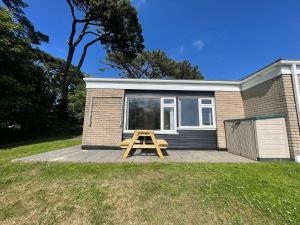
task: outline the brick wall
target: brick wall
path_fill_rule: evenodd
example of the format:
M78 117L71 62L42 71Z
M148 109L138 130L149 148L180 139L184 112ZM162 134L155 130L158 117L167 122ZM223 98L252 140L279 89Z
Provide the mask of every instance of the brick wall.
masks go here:
M285 114L285 101L283 81L280 75L272 79L257 85L246 90L242 91L242 95L244 103L245 117L251 117L260 115L271 114Z
M225 133L224 120L231 119L243 118L244 116L244 110L242 97L240 92L226 92L216 91L215 94L216 119L217 131L217 136L218 148L223 149L227 148L226 147L226 142Z
M289 142L290 152L292 157L300 153L300 139L298 123L296 112L296 108L291 77L290 75L282 75L257 85L246 90L242 91L242 95L244 102L245 117L248 117L269 114L282 114L287 115L286 123Z
M87 89L84 121L83 134L82 147L87 149L87 146L117 147L119 146L122 138L122 122L124 95L124 90L118 89Z
M282 78L284 86L284 92L286 100L286 114L288 117L286 120L287 130L290 149L291 155L293 157L300 154L300 137L298 121L296 106L296 102L295 101L291 75L283 75Z

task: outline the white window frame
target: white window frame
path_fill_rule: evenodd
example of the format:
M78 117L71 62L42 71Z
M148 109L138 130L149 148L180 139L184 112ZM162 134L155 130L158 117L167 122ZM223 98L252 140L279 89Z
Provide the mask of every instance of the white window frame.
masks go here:
M179 120L179 125L177 129L180 130L215 130L216 128L215 108L215 102L213 97L205 97L187 96L183 96L178 98L178 108L179 116L178 114ZM198 99L198 110L199 122L199 126L181 126L181 99L185 99L184 98L190 99L190 98L194 99ZM213 124L211 125L203 125L202 112L202 108L212 108ZM211 100L211 104L202 104L201 101L204 100Z
M162 97L161 100L161 131L166 132L178 132L176 131L177 127L177 118L176 101L176 97ZM174 129L172 130L165 130L164 127L164 108L173 108L174 110ZM173 103L163 103L165 102L163 101L168 99L172 99L173 101Z
M199 110L200 122L200 126L204 128L212 129L216 129L216 124L215 111L215 107L214 98L208 98L204 97L206 98L199 98L199 104L198 102L199 106ZM211 125L203 125L202 109L204 108L211 108L212 110L212 118L213 124ZM211 104L202 104L201 101L204 100L211 100Z
M176 97L170 96L172 97L152 96L143 96L143 98L160 98L161 103L160 108L161 118L160 125L160 130L154 130L154 133L159 134L178 134L177 131L177 108ZM163 113L164 107L174 107L174 130L164 130L163 127L164 117ZM134 96L130 97L126 96L125 99L124 117L123 130L124 133L132 133L135 131L133 130L129 130L128 127L129 111L128 113L129 107L128 102L128 98L134 98ZM164 99L173 99L174 101L174 103L164 103Z

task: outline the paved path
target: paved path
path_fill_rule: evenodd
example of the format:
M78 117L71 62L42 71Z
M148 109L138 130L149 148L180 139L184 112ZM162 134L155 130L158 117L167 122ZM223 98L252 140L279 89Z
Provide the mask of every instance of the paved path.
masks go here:
M256 162L240 156L234 155L225 151L205 150L168 150L163 152L165 156L164 160L160 160L154 151L144 151L136 150L134 154L125 159L122 157L123 153L123 150L81 150L80 146L75 146L73 147L67 148L49 152L34 155L26 157L13 160L14 161L32 162L39 161L64 162L78 162L82 163L93 162L99 163L114 162L135 162L139 163L152 162L233 162L237 163L248 162Z

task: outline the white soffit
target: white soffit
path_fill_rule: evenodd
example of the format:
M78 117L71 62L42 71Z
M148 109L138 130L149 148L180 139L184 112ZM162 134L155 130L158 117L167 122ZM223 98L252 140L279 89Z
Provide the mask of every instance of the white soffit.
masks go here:
M241 89L242 91L250 88L266 81L273 78L278 76L282 74L281 67L277 66L273 67L272 67L260 72L260 73L253 75L241 81Z

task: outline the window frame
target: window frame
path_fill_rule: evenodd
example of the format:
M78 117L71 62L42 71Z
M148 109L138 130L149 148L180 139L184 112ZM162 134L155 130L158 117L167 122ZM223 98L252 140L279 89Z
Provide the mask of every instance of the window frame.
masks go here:
M160 109L160 130L153 131L157 134L178 134L178 130L216 130L216 124L215 105L215 101L214 97L210 97L188 96L180 96L176 97L172 96L163 96L147 95L142 98L159 98L161 102ZM198 99L198 112L200 126L181 126L181 103L180 99L184 98L191 98ZM174 107L174 130L164 130L164 107ZM129 112L128 114L129 107L128 102L128 98L140 98L140 96L125 96L124 104L123 125L123 133L133 133L135 130L128 130L128 126ZM202 108L212 108L213 125L203 125ZM202 104L200 100L206 100L204 99L211 100L211 104ZM164 99L172 99L175 101L172 103L164 103Z
M176 97L161 97L161 129L159 129L163 132L176 132L177 128L177 109L176 111L177 106L176 101ZM174 129L172 130L165 130L164 127L164 108L173 108L174 110ZM165 98L166 99L172 99L173 101L173 103L164 103Z
M172 96L156 96L152 95L154 96L142 96L143 99L144 98L156 98L160 99L160 130L155 130L153 131L157 134L163 133L161 134L178 134L177 131L177 104L176 97ZM173 107L174 109L174 130L164 130L164 108L166 107ZM133 96L125 96L124 106L124 115L123 132L126 133L132 133L135 131L133 130L129 130L128 128L129 122L128 124L129 116L129 98L141 98L142 97ZM164 103L164 99L171 99L175 101L172 103Z
M178 122L179 122L177 130L215 130L216 128L215 108L215 104L214 97L207 97L187 96L180 96L178 99L178 113L179 111L178 118L179 116ZM198 102L198 112L199 122L199 126L182 126L181 123L181 99L185 99L183 98L192 99L198 99L197 104ZM203 125L202 110L202 108L211 108L212 110L212 116L213 124L211 125ZM211 102L211 104L202 104L201 100L210 100Z
M199 98L199 108L200 122L200 126L204 128L214 128L215 130L216 126L215 111L215 107L214 98L208 98L204 97L206 98ZM203 122L203 117L202 112L203 114L202 109L204 108L211 108L212 110L212 120L213 124L211 125L204 125ZM211 104L202 104L201 100L211 100Z

